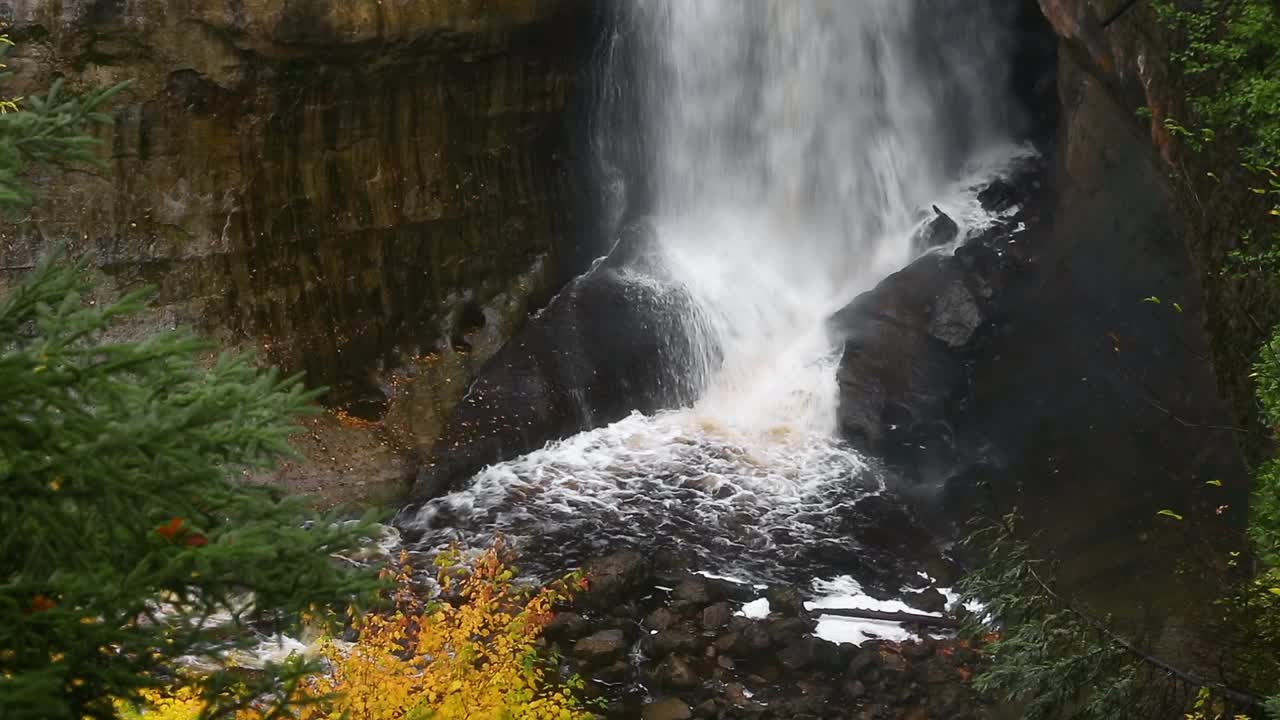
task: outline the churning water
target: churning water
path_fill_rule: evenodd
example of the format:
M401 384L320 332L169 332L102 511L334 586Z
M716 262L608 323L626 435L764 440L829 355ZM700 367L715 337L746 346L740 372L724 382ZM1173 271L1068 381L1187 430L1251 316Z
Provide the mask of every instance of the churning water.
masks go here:
M502 531L534 555L549 553L565 564L618 547L667 547L690 554L701 564L766 578L791 565L821 566L819 546L848 536L858 500L882 488L866 462L835 438L838 353L824 325L832 313L911 259L911 236L932 203L943 205L967 231L988 220L977 209L971 188L1007 159L999 16L978 0L633 0L620 27L641 36L640 76L615 82L642 112L648 202L666 270L693 297L696 311L684 321L700 349L688 367L675 368L703 390L694 406L625 419L481 471L469 488L424 505L414 522L429 545Z

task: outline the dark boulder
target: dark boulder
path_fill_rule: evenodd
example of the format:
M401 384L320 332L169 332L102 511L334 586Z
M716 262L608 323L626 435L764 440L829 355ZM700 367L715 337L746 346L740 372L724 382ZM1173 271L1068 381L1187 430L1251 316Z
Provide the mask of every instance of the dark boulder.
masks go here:
M651 636L650 641L653 653L660 657L676 652L691 652L697 649L699 645L699 641L697 637L687 632L677 629L665 629Z
M931 207L934 215L921 225L912 238L912 247L914 252L919 253L951 243L958 237L959 231L958 224L948 215L935 205Z
M671 654L663 659L654 670L654 679L661 686L674 689L687 689L697 687L701 684L701 680L691 661L687 657L677 654Z
M703 576L689 575L674 588L672 598L678 603L693 605L703 605L717 599L713 593L713 589L710 583Z
M804 612L803 597L797 588L791 586L773 585L768 588L766 595L769 605L769 611L787 617L795 617L800 615Z
M664 607L660 607L648 614L642 622L644 629L661 631L666 629L671 626L677 617L671 611Z
M702 611L701 616L701 623L703 628L710 631L717 630L721 628L727 624L733 615L731 608L727 602L720 602L709 606Z
M972 294L968 295L972 308L962 301L945 298L964 292L965 272L953 256L927 255L893 275L837 313L831 320L833 332L845 342L837 378L840 388L839 423L844 436L872 454L883 454L892 433L906 434L914 427L946 417L946 404L963 376L962 360L954 351L953 343L965 336L965 328L974 327L981 319Z
M941 613L947 608L947 599L937 588L928 588L918 593L907 593L904 597L905 603L914 608L929 613Z
M640 588L646 586L652 575L652 568L648 557L634 551L622 551L602 557L593 558L584 563L581 570L587 581L587 590L578 596L576 603L580 607L597 610L610 608L626 601Z
M581 615L569 612L561 612L556 614L544 631L549 638L564 640L575 640L587 634L591 628L590 622Z
M643 709L641 716L642 720L688 720L694 716L688 704L678 698L667 698L647 704Z
M841 435L865 452L884 461L890 488L906 498L934 531L950 533L960 518L946 509L940 499L947 491L948 479L964 473L969 466L983 459L979 451L961 446L956 427L958 410L966 402L972 365L982 339L1004 311L1009 286L1027 267L1027 247L1045 234L1025 188L1039 187L1040 167L1032 164L1015 172L1016 184L998 179L979 194L1004 209L1020 204L1017 214L970 235L953 253L927 253L854 300L828 320L832 334L844 345L836 379L839 384L838 418ZM947 225L940 214L931 224ZM962 493L970 501L973 493Z
M1013 183L1004 179L997 179L978 193L977 197L983 209L989 212L1003 212L1023 201L1024 193Z
M576 642L573 647L573 656L590 662L599 663L613 660L624 654L627 648L627 644L624 634L621 630L602 630Z
M658 257L650 225L642 223L628 228L607 257L568 285L483 367L447 424L428 461L420 467L413 498L423 501L461 483L485 466L537 449L547 442L618 420L632 411L652 412L688 400L689 394L670 369L682 367L691 349L683 323L690 315L688 294L668 277Z

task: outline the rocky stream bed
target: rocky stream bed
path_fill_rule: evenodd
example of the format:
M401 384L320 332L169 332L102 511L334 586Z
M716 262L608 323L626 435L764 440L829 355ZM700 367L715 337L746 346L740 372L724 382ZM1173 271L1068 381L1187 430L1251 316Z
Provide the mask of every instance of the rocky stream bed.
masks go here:
M938 628L919 628L921 637L904 640L868 639L859 644L831 642L815 636L820 611L807 610L803 595L793 587L780 585L764 588L694 574L629 551L591 561L584 568L593 582L574 608L557 614L547 633L552 649L564 654L568 667L589 679L587 693L602 700L605 717L680 720L691 718L810 718L823 720L889 718L988 718L986 706L966 682L981 668L982 657L967 640L928 636ZM912 600L920 613L940 611L945 599L935 590L919 592Z

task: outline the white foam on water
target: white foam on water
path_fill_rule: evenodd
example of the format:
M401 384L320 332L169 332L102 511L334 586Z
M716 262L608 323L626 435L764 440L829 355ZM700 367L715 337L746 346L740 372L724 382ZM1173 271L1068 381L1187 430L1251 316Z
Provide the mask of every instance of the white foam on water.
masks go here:
M768 616L770 612L770 604L767 598L761 598L756 600L745 603L736 614L751 619L762 619Z
M899 642L919 636L893 621L853 618L820 613L824 609L853 609L886 612L904 612L939 617L942 613L924 612L916 609L899 600L881 600L867 594L856 580L849 576L839 576L834 578L815 580L813 584L814 599L805 603L806 609L819 612L819 617L815 635L832 642L858 644L870 639L880 639Z
M481 470L467 488L425 504L409 524L425 532L425 545L437 547L453 541L472 542L501 533L523 550L554 553L566 567L598 552L624 547L662 547L687 553L716 569L715 575L744 582L758 582L762 567L800 546L830 535L838 518L830 512L834 505L881 491L880 480L855 453L831 438L776 428L764 431L725 426L694 408L647 416L637 413L609 426L579 434L519 458Z

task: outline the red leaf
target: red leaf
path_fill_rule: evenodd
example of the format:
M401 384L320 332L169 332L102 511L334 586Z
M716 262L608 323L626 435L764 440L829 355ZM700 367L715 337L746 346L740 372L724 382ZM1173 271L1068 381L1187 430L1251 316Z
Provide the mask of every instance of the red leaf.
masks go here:
M57 603L46 596L42 595L36 595L32 600L28 614L32 614L47 611L57 607Z
M156 532L168 540L172 541L181 530L184 522L180 517L173 517L168 523L156 528Z
M185 537L184 540L185 544L192 547L202 547L208 544L208 540L207 537L199 533L192 533Z

